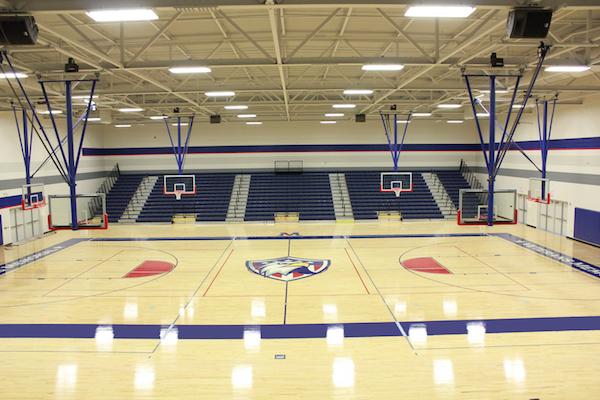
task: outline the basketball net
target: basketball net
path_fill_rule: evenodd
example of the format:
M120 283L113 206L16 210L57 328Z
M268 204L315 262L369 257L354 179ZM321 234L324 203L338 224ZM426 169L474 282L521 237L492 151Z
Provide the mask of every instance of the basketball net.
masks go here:
M402 188L400 187L394 187L392 188L396 196L396 197L400 197L400 193L402 192Z
M181 198L181 194L182 196L183 191L176 190L175 192L176 200L180 200Z

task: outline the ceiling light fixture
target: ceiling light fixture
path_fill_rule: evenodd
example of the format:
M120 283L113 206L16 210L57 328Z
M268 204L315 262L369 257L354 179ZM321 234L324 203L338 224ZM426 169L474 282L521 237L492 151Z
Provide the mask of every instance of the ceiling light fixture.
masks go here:
M242 105L231 105L223 107L228 110L241 110L248 109L248 106Z
M328 120L330 121L325 120L327 121L320 121L321 124L336 124L337 122L338 121L334 121Z
M462 105L458 104L440 104L436 107L441 108L453 109L462 107Z
M248 125L261 125L262 123L263 122L255 121L250 121L245 123Z
M173 123L172 126L177 126L175 127L180 126L188 126L188 123L181 123L178 125L177 123Z
M465 18L472 14L477 9L473 7L461 6L410 6L403 16L410 17L421 18L425 17L434 18Z
M211 97L220 97L231 96L235 96L235 92L229 91L225 91L223 92L206 92L205 95Z
M448 120L447 123L456 124L460 124L464 122L465 121L459 120Z
M64 111L58 110L54 110L50 111L46 110L41 110L43 111L38 111L38 114L62 114L63 112Z
M236 116L239 118L254 118L258 115L254 114L240 114Z
M411 115L417 117L423 117L430 116L433 114L431 113L415 113Z
M354 108L357 106L354 104L335 104L331 106L334 108Z
M175 67L169 69L170 72L176 74L197 73L210 73L211 69L207 67Z
M122 128L131 127L131 125L125 124L123 125L115 125L116 128Z
M371 90L365 90L354 89L350 90L345 90L344 89L343 94L348 95L368 95L373 93L375 91Z
M494 91L496 92L494 93L499 94L505 94L510 92L507 90L498 90L498 89ZM489 90L480 90L479 89L480 93L490 94L492 92Z
M0 78L25 78L29 77L25 74L21 73L16 72L18 73L6 72L8 73L0 73Z
M362 70L369 71L398 71L403 69L405 65L397 64L368 64L362 66Z
M86 120L89 122L101 121L101 118L97 117L91 117Z
M148 117L152 120L160 120L168 118L167 116L150 116L152 117Z
M326 112L325 117L342 117L346 114L340 113L327 113Z
M404 124L409 123L412 121L404 120L397 120L396 123L399 124Z
M545 68L545 71L552 72L581 72L589 70L591 68L588 66L549 66Z
M96 22L104 22L127 21L138 21L157 20L159 18L155 12L149 9L131 9L127 10L102 10L85 12L86 14Z
M118 109L118 111L123 112L140 112L145 111L141 108L120 108L122 109Z

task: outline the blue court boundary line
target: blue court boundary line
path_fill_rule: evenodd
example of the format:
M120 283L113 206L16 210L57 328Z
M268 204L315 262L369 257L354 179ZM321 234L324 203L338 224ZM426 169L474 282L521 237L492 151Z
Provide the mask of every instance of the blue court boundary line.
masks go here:
M395 322L376 322L374 323L311 324L250 325L111 325L81 324L0 324L0 338L45 338L68 339L95 339L98 332L112 331L114 339L141 339L160 340L166 329L170 329L172 333L176 332L177 338L183 340L237 340L244 339L244 333L250 331L260 331L261 339L313 339L326 338L330 329L343 329L344 338L394 337L403 337ZM403 329L408 332L413 328L425 328L428 336L453 335L468 335L468 327L475 325L486 330L484 334L539 332L590 331L600 331L600 316L588 316L586 317L559 317L537 318L427 321L399 322Z
M0 275L4 274L11 271L22 267L32 263L38 260L54 254L60 251L78 244L84 242L89 241L89 237L84 239L70 239L53 246L51 246L43 250L38 251L31 254L1 265L0 266Z

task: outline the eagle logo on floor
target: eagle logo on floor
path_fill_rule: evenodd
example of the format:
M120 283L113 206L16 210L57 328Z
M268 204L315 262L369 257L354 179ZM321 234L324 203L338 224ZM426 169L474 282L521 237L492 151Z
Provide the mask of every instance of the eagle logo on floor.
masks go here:
M251 261L246 261L246 266L249 271L262 276L281 281L287 282L305 278L321 273L327 270L330 265L330 260L305 259L287 256L274 259Z

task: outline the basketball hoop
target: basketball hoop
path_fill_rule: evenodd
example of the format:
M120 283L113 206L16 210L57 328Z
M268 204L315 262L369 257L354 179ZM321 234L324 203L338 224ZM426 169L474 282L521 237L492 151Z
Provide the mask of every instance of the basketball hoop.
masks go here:
M400 193L402 192L402 188L400 187L393 187L392 189L394 192L396 196L396 197L400 197Z
M180 200L181 198L181 196L183 192L182 190L176 190L174 193L176 197L176 200Z

